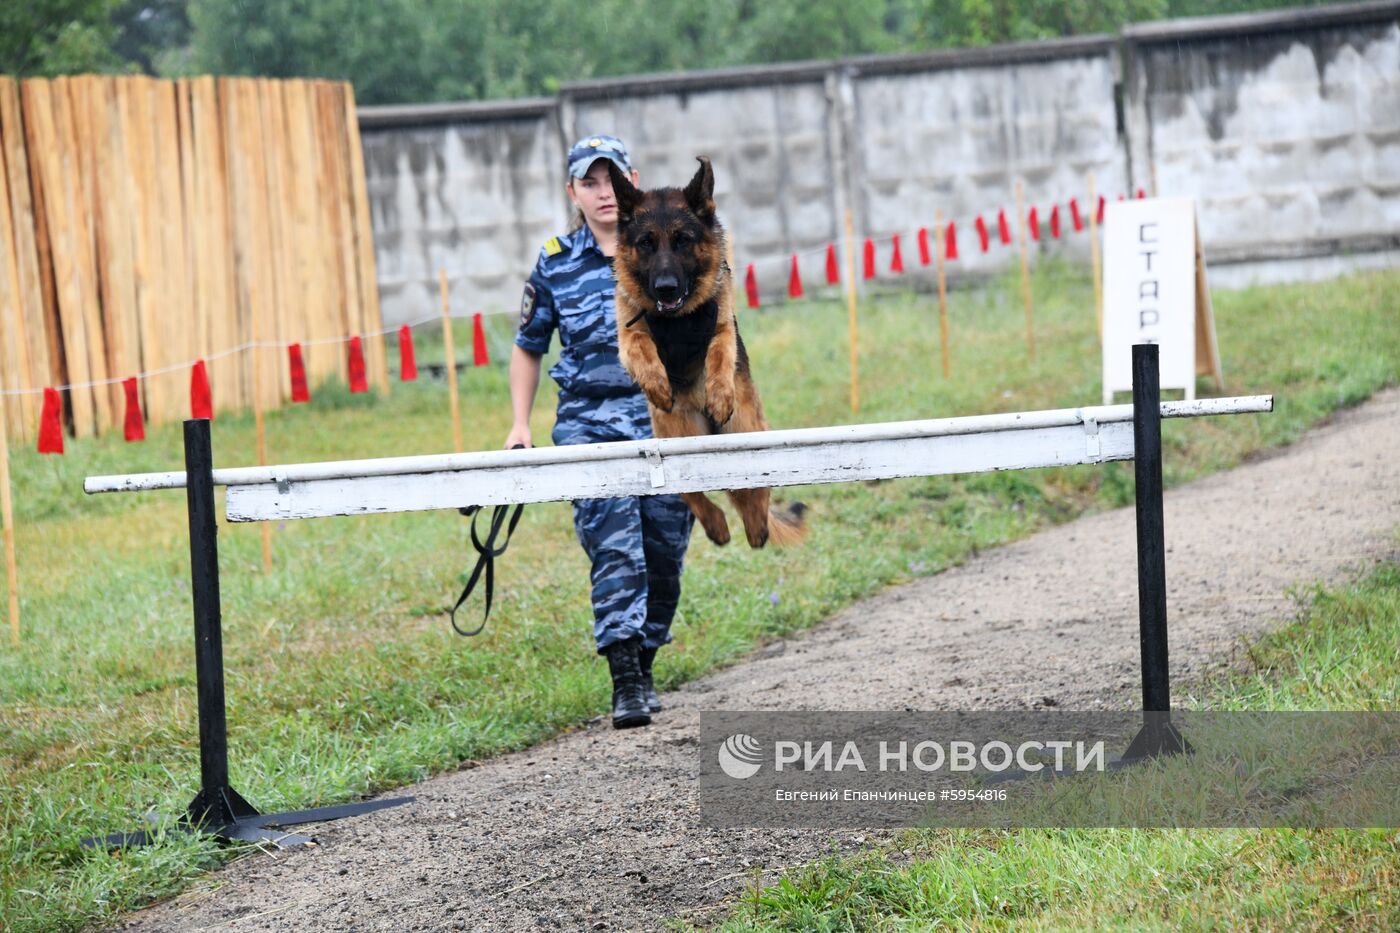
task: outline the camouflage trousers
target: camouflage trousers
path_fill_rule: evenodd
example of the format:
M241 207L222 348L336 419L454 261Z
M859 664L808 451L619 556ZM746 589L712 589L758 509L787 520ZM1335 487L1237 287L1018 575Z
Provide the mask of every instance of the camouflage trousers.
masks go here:
M680 596L683 564L693 525L693 514L678 495L573 500L576 535L590 560L595 644L600 654L612 643L641 635L644 647L655 648L671 642L670 630ZM587 412L579 400L560 401L559 419L552 435L556 445L591 443L650 438L650 424L643 402L639 408L632 400L587 400ZM645 422L638 423L636 411L640 410Z

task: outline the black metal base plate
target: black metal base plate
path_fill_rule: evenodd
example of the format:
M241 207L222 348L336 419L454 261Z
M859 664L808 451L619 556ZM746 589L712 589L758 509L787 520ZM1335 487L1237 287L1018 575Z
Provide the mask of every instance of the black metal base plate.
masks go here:
M410 796L345 804L295 811L267 814L260 814L229 787L215 797L222 803L232 804L224 810L225 820L209 820L218 807L207 806L211 796L204 789L195 797L188 812L171 828L179 832L208 834L222 841L265 842L282 849L305 845L315 841L314 837L281 831L280 827L316 822L326 822L410 803L416 799ZM88 848L109 850L150 845L156 841L158 835L150 830L131 833L118 833L83 839L81 844Z

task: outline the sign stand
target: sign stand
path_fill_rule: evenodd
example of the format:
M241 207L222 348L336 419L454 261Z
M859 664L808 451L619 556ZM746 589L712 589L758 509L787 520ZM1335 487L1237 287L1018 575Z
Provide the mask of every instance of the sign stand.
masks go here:
M184 421L187 502L189 522L200 748L201 787L177 825L178 830L208 833L224 841L267 842L282 848L311 843L314 838L271 828L328 821L412 802L414 798L406 797L263 815L229 784L216 521L210 421L200 419ZM157 838L150 830L83 839L82 844L90 848L113 848L149 845Z
M1190 746L1171 723L1167 627L1161 428L1158 346L1142 343L1132 348L1134 424L1134 455L1139 608L1144 724L1121 758L1124 764L1158 756L1190 752Z

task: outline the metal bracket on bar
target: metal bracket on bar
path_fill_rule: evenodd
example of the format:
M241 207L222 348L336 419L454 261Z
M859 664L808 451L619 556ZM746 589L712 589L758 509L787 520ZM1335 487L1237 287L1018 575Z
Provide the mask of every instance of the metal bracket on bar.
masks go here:
M1095 417L1085 414L1083 418L1086 440L1086 455L1096 458L1101 455L1101 440L1099 430L1099 423Z
M664 486L665 480L661 453L657 445L653 444L644 448L643 454L651 471L650 481L653 488Z

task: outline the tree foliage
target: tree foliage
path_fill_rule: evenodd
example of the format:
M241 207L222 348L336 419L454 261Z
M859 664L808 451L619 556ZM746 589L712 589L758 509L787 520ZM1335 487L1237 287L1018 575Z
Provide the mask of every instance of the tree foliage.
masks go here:
M121 57L112 50L117 31L111 16L120 0L0 0L0 73L18 76L49 76L82 72L108 72L129 70Z
M449 0L0 0L0 71L22 74L135 70L168 75L198 72L334 78L352 81L360 104L507 98L552 93L566 82L602 77L969 46L1116 31L1132 21L1289 5L1290 0L773 0ZM1337 0L1291 0L1294 6Z

